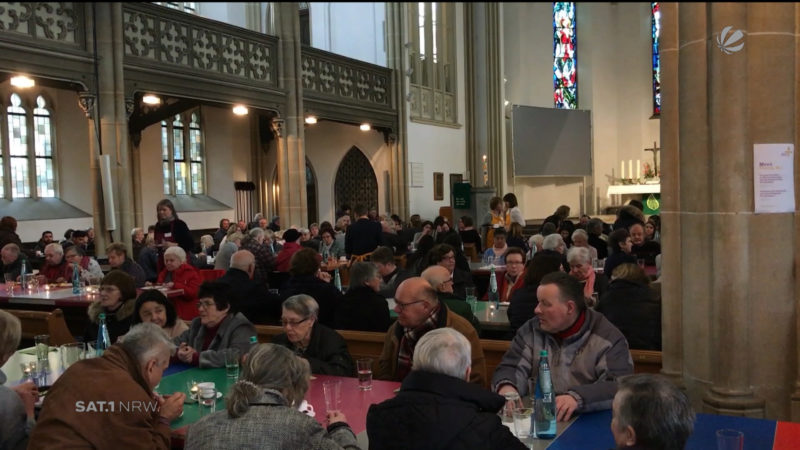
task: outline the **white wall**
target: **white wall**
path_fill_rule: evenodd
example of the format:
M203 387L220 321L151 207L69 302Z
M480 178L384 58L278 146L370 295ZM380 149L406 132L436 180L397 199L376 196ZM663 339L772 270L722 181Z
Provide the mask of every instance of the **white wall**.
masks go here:
M310 2L311 45L316 48L386 67L387 61L385 42L385 3L346 3Z
M408 162L423 163L424 181L423 187L408 187L409 214L419 214L424 218L432 219L439 215L439 207L450 205L450 197L449 174L462 174L466 172L466 135L463 125L465 118L464 41L461 37L464 33L463 22L463 5L459 3L455 6L456 14L455 24L457 81L457 109L459 128L453 128L416 123L410 120L410 108L406 108ZM444 172L444 201L433 201L433 172ZM406 83L409 78L403 77ZM410 171L408 177L410 182Z
M247 28L246 10L246 3L240 2L197 2L197 13L201 16L210 19L215 20L243 28Z
M579 109L592 110L593 142L593 165L595 190L588 195L600 200L601 208L610 204L605 194L609 184L607 176L619 176L619 161L631 159L652 163L652 154L642 150L653 146L654 140L660 144L659 120L652 120L650 11L648 3L615 4L605 3L577 3L577 18L578 97ZM504 66L506 83L506 98L512 104L553 107L552 62L552 3L504 3ZM561 204L571 205L573 216L581 212L582 179L562 177L550 178L528 178L514 178L513 185L525 217L529 219L547 217ZM587 183L590 187L593 179L589 176Z

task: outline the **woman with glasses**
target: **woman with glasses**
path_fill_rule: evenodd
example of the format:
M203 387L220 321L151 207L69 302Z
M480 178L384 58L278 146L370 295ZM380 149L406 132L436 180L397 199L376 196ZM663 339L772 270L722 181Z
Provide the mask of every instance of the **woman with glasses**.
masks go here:
M572 247L567 254L567 260L570 266L570 270L569 274L582 283L584 290L584 297L589 300L587 304L594 307L593 302L600 298L605 292L608 285L608 281L605 276L597 276L593 268L592 263L591 255L588 249L584 247ZM597 298L593 299L593 293L597 293Z
M471 272L459 269L456 264L456 253L454 248L447 244L438 244L428 253L428 262L424 268L434 265L439 265L448 269L452 277L454 283L453 290L456 296L463 299L466 298L466 287L470 287L475 286L472 277Z
M497 281L499 297L501 302L509 302L513 293L524 285L525 261L525 251L517 247L510 247L505 253L505 265L506 269L502 276L499 276ZM484 296L482 300L488 300L488 290Z
M113 270L101 280L98 298L88 306L87 312L90 321L84 333L84 342L91 343L95 342L97 338L99 325L99 315L103 312L111 343L115 343L119 337L127 333L132 323L135 308L136 298L135 282L131 276L120 270Z
M385 298L378 293L382 279L375 264L371 262L356 262L350 269L350 285L341 302L336 308L334 316L335 329L366 331L386 332L391 323L387 302Z
M355 367L344 340L336 331L317 322L319 307L316 301L310 296L302 294L289 297L283 302L281 321L284 332L274 337L272 343L286 347L305 359L309 362L312 373L326 375L355 376Z
M251 345L251 337L255 337L257 333L253 325L242 313L234 311L230 302L230 286L222 282L205 282L200 286L197 305L198 317L192 320L189 329L173 340L179 347L176 353L177 359L185 363L204 368L225 367L225 354L223 350L230 348L238 349L241 355L247 353Z

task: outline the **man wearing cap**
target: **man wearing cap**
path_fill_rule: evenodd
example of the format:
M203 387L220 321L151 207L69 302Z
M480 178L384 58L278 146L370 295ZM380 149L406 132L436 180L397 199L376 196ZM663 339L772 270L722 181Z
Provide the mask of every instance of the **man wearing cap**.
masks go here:
M300 237L300 233L294 228L290 228L283 233L283 238L285 242L281 250L276 257L276 270L280 272L288 272L291 258L301 247L299 243L297 242Z

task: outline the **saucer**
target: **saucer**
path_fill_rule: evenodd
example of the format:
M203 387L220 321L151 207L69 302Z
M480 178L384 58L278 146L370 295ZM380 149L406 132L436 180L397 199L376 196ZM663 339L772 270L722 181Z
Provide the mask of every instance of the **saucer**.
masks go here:
M216 398L219 399L223 396L222 392L218 392L220 391L216 392ZM191 394L191 398L195 400L198 400L197 394Z

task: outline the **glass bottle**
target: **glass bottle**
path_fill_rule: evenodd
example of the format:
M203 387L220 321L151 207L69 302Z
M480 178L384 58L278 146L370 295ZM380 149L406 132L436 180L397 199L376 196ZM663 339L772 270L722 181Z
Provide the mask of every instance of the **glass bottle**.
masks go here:
M335 270L334 280L334 284L337 290L341 292L342 292L342 287L339 269L338 270L338 266Z
M556 435L556 419L555 396L553 392L551 375L547 355L547 350L541 350L538 371L537 381L535 386L534 399L534 419L533 424L536 437L543 439L553 439Z
M107 326L106 323L106 317L105 313L99 313L99 319L98 332L95 350L96 352L96 356L98 357L102 356L104 352L111 344Z
M72 286L72 290L73 294L80 294L81 288L80 269L77 263L73 263Z
M488 296L488 301L495 305L495 309L499 308L499 297L495 268L492 264L491 269Z

